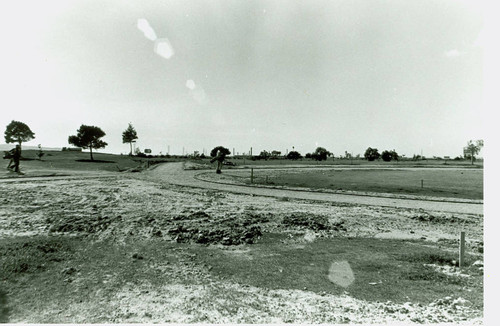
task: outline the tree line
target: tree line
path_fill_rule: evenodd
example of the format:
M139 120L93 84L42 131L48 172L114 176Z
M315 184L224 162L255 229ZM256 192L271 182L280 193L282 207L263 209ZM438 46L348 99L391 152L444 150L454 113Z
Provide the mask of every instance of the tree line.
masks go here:
M92 162L93 160L93 150L103 148L109 145L101 139L107 134L101 128L82 124L77 130L77 134L68 136L68 143L80 148L89 149ZM19 121L12 120L7 126L4 134L6 143L17 143L20 145L35 138L35 133L31 131L28 125ZM381 159L388 162L393 160L397 161L400 157L395 150L385 150L380 154L377 148L368 147L364 154L364 158L369 161L373 161ZM122 134L122 143L129 143L130 147L130 155L132 155L132 143L138 139L137 132L130 122L128 126ZM484 145L483 139L474 141L470 140L465 148L471 159L471 163L473 163L477 154L478 154ZM319 161L328 160L326 159L334 154L323 147L317 147L315 151L311 153L307 153L305 157ZM282 152L276 151L269 152L264 150L256 157L260 159L266 159L279 157ZM304 157L297 151L293 150L288 153L285 157L292 160L297 160ZM223 148L221 146L216 148Z

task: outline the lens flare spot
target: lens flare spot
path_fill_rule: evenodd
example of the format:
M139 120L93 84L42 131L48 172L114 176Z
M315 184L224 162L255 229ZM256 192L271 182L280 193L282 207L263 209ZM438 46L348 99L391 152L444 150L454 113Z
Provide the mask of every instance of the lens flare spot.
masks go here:
M167 59L171 58L174 54L174 50L171 45L168 39L166 38L161 38L163 39L158 39L155 41L154 52L160 56Z
M152 27L150 26L149 22L145 19L138 19L137 26L139 30L141 30L146 38L152 41L155 41L157 38L156 34Z
M194 90L196 86L193 80L187 80L186 83L186 87L191 90Z
M340 261L338 262L333 262L330 267L329 270L328 278L331 282L344 288L346 288L353 283L355 279L354 274L348 262L346 261Z

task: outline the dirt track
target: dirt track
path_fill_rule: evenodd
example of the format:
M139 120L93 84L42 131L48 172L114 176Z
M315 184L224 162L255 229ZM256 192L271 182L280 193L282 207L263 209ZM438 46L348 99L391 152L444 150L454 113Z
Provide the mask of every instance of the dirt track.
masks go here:
M182 163L170 163L160 165L144 174L157 181L166 182L171 184L201 188L259 196L274 197L283 197L297 199L313 200L329 202L344 203L375 206L420 209L435 211L483 215L483 204L477 203L440 202L434 201L411 199L389 198L344 194L325 193L293 190L277 189L270 189L270 188L217 183L205 181L194 177L201 171L191 170L185 170Z

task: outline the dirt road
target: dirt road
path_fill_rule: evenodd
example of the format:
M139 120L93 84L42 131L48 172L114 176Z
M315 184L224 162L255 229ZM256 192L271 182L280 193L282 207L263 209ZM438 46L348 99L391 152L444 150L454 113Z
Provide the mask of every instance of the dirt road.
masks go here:
M277 197L284 197L296 199L316 200L320 201L331 202L357 204L375 206L406 208L457 213L474 214L483 215L483 204L479 203L470 203L442 202L425 200L392 198L374 197L363 195L325 193L295 190L281 189L272 189L263 187L251 186L217 183L205 181L195 177L201 171L191 170L185 170L182 163L166 163L158 166L152 170L146 172L145 175L151 179L172 184L200 188L260 196Z

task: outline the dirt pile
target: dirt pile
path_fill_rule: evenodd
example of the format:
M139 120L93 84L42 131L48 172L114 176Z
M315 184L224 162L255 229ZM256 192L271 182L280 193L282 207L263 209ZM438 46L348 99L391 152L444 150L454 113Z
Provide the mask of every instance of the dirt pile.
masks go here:
M328 230L341 231L346 231L343 220L339 220L334 222L330 221L327 217L320 215L316 215L296 212L289 215L286 215L283 217L282 224L288 226L292 226L309 229L315 231Z
M219 243L225 245L236 245L245 243L250 244L255 242L262 234L261 226L257 224L266 221L266 218L258 215L246 213L229 217L218 221L205 212L201 211L188 215L182 215L174 217L175 224L167 230L167 234L177 242L192 242L206 244L214 244Z

